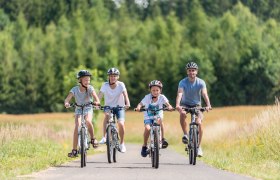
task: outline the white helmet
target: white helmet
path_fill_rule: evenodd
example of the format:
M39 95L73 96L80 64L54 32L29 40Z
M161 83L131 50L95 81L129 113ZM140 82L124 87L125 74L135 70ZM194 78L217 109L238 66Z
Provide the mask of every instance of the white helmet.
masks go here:
M120 71L116 68L112 67L114 68L110 68L107 72L108 75L120 75Z
M188 69L198 69L198 65L194 62L191 62L187 63L187 64L185 68Z
M149 88L151 88L153 86L157 86L161 88L161 90L163 86L161 82L162 81L156 80L154 80L149 83Z

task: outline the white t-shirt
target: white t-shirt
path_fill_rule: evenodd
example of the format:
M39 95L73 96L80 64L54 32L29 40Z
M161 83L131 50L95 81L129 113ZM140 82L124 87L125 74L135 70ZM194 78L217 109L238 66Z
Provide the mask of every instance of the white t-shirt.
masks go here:
M146 107L144 108L149 108L149 105L151 108L151 106L156 109L159 109L163 107L163 105L169 102L167 98L162 94L161 93L158 97L158 100L156 102L152 102L152 96L151 94L147 94L142 100L141 103ZM144 120L153 118L154 117L150 115L150 117L147 112L146 110L144 113ZM163 111L161 110L162 111L158 111L157 117L158 115L162 120L163 118Z
M108 106L115 107L119 105L120 106L124 106L125 104L125 102L123 92L127 91L126 90L125 84L122 82L118 81L116 82L116 86L113 90L110 86L108 82L105 82L102 86L100 90L104 95L105 102L105 106Z

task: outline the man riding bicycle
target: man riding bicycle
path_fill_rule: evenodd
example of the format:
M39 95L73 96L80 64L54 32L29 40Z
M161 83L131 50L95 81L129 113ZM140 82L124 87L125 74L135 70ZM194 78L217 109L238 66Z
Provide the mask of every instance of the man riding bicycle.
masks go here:
M198 69L198 65L194 62L190 62L186 65L185 69L186 68L187 77L183 79L179 82L178 90L176 100L176 108L180 114L180 123L184 134L182 138L182 142L185 144L188 144L187 127L186 117L187 117L186 113L182 108L182 106L187 107L201 107L201 95L202 95L205 101L206 105L206 109L207 111L211 109L211 106L206 87L205 81L197 77ZM199 110L196 121L198 123L199 129L199 141L198 156L202 158L203 154L201 146L201 142L203 133L202 123L203 115Z

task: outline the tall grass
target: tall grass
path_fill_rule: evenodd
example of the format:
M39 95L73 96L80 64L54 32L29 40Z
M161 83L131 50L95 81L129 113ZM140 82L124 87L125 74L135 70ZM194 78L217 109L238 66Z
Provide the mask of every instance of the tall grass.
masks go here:
M72 137L72 127L73 122L67 120L69 117L62 119L58 118L57 115L52 116L51 114L47 115L18 115L17 116L11 115L1 115L0 132L0 179L9 179L18 175L30 173L50 166L54 166L62 163L68 160L66 156L67 151L70 149L70 140Z
M204 143L205 151L205 156L203 160L219 168L243 174L247 174L256 177L264 179L280 179L280 129L279 131L280 123L280 108L279 104L265 110L253 118L249 122L241 124L233 123L227 123L227 121L222 121L216 122L207 128L205 131L210 134L215 134L214 136L206 135Z

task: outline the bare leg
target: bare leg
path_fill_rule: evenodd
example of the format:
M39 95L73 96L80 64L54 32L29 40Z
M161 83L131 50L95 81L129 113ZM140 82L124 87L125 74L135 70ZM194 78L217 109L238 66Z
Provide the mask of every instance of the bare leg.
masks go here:
M202 139L203 134L203 130L202 123L200 123L199 126L199 146L200 146Z
M88 113L85 117L87 125L90 135L91 139L95 138L94 137L94 130L93 125L91 119L92 121L92 113Z
M76 115L75 118L75 126L73 134L73 149L77 149L78 139L78 131L79 127L81 124L81 116Z
M187 126L186 117L187 117L185 112L181 112L183 113L180 113L180 121L181 127L183 131L183 132L186 136L188 134L187 130Z
M162 135L161 139L163 139L165 137L164 134L164 124L162 120L160 120L161 128L161 137Z
M119 132L120 138L120 144L123 144L124 142L124 138L125 128L124 121L118 121Z
M147 142L150 134L150 125L146 124L148 125L145 125L145 128L143 136L144 136L144 142L143 146L147 146Z
M105 113L105 115L103 123L103 137L105 137L106 133L106 131L107 123L110 117L109 113Z

